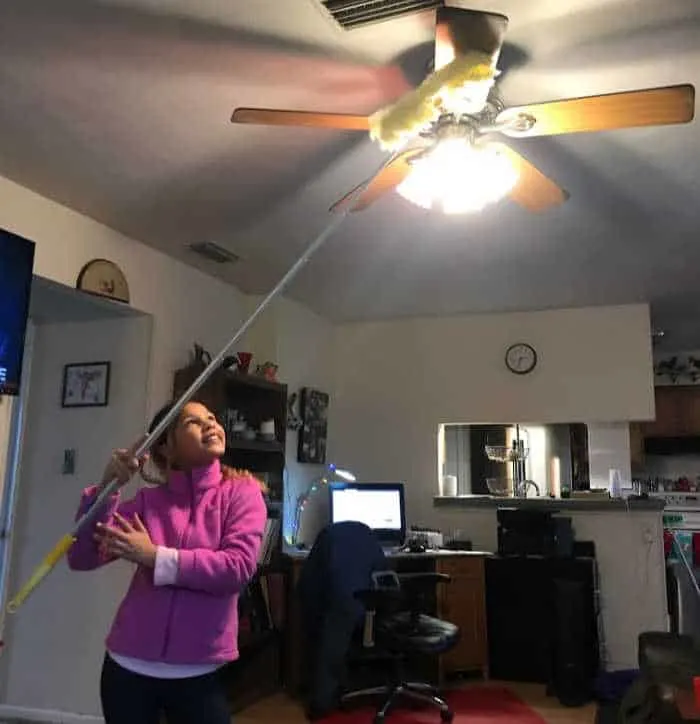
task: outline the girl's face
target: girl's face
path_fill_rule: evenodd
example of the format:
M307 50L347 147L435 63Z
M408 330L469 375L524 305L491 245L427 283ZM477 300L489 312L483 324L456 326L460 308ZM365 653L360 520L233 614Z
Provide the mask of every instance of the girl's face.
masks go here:
M226 441L224 429L218 422L213 413L200 403L192 402L186 404L181 412L177 423L169 439L167 452L170 459L177 467L185 470L197 467L203 467L218 459L224 454L226 447Z

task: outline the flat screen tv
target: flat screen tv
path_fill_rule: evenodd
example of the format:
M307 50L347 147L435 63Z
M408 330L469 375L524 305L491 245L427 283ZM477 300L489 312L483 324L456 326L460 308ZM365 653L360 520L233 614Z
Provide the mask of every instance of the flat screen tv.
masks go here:
M0 229L0 395L19 395L26 329L32 280L35 247L34 243L8 231Z

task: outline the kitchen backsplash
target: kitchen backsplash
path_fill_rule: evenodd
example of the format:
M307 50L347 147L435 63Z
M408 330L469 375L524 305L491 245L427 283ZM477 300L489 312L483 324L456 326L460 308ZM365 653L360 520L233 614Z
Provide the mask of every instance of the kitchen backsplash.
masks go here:
M647 455L645 459L644 470L638 477L654 477L674 479L683 477L687 477L694 480L700 475L700 455L666 456L659 456Z

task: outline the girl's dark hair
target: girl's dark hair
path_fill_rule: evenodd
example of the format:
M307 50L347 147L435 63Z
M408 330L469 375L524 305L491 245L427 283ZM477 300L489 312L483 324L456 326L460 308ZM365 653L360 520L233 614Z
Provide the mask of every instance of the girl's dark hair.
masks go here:
M177 420L174 420L158 438L153 443L150 450L150 457L159 469L163 469L168 465L164 455L159 450L162 446L166 444L170 433L177 424ZM159 409L155 414L148 427L149 436L153 431L162 421L174 406L174 402L171 401Z
M168 467L168 461L159 449L164 445L167 444L169 435L177 425L179 414L167 427L153 443L150 450L150 457L154 464L162 471ZM222 477L225 480L229 480L244 477L254 478L264 492L267 492L267 486L260 480L247 470L233 468L223 464L221 465ZM157 411L149 424L148 429L149 435L156 428L174 407L175 402L171 401L166 404ZM198 400L194 399L189 401L203 404Z

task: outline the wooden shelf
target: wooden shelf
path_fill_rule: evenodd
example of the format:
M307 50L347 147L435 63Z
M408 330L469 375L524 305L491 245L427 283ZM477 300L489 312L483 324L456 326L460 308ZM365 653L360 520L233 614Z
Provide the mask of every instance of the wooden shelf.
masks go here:
M275 453L284 454L285 449L281 442L275 441L251 440L237 439L227 441L227 451L249 451Z
M253 387L263 390L274 392L278 394L286 390L286 386L279 382L269 380L261 376L250 374L244 374L226 371L225 376L226 382L229 384Z

